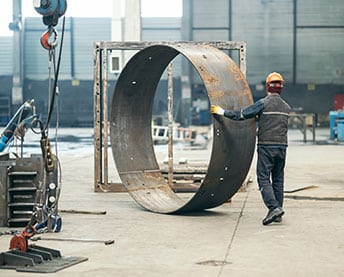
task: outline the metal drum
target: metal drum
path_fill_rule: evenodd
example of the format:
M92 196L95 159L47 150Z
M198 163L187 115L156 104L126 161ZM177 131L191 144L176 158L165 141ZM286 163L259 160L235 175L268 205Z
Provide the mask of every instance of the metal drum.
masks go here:
M166 182L159 168L155 155L151 132L152 109L155 92L161 76L168 65L177 55L182 54L194 67L204 84L211 104L217 104L226 109L240 109L253 103L251 92L244 76L236 64L222 51L212 46L182 43L173 43L164 45L154 45L145 48L131 58L121 73L116 85L112 101L110 121L110 132L113 155L118 172L125 187L138 204L150 211L160 213L178 213L203 210L221 205L234 195L243 183L251 165L255 144L255 120L234 121L223 117L215 116L213 122L213 146L207 173L200 187L189 200L184 200L175 193Z

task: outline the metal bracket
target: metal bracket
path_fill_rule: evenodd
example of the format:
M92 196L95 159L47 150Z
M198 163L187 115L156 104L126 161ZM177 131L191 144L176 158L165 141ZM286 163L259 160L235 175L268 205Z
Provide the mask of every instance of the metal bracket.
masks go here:
M14 269L19 272L25 272L48 273L53 273L76 264L83 262L88 260L88 258L80 257L75 257L69 256L65 257L61 256L61 254L59 250L44 247L33 244L29 246L27 251L25 252L18 250L9 250L9 251L0 253L0 269Z

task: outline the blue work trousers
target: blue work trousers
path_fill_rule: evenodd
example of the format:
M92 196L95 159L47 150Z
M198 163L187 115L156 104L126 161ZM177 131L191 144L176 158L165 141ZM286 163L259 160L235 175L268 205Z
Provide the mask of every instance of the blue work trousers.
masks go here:
M286 146L258 146L257 150L258 154L257 171L257 176L259 188L264 202L267 208L271 210L277 207L283 207L284 180L284 171L286 156Z

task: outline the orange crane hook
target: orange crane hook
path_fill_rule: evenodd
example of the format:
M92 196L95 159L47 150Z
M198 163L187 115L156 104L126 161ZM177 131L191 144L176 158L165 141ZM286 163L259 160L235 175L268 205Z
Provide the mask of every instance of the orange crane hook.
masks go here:
M46 49L46 50L50 50L54 49L57 44L58 40L58 36L57 31L53 28L48 28L42 35L40 40L42 47Z

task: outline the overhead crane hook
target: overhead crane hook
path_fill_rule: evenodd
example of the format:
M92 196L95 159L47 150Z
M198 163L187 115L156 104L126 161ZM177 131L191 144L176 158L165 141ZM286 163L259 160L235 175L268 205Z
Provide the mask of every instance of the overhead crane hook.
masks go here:
M48 228L48 231L59 232L61 229L62 223L62 219L57 213L58 187L56 184L55 176L57 176L58 169L56 167L49 140L47 136L47 132L54 104L54 99L57 89L57 84L62 50L65 18L64 17L63 22L61 41L61 47L57 64L55 71L55 77L52 97L46 126L43 126L43 123L35 118L34 122L40 125L41 141L41 147L44 163L46 175L45 179L46 185L46 202L43 208L37 208L36 203L31 218L26 227L21 233L14 236L10 242L10 249L18 249L25 253L28 249L28 239L35 235L37 231L46 227ZM54 50L58 41L58 34L55 27L58 23L58 19L65 14L67 6L66 0L34 0L33 3L36 11L43 16L43 23L48 26L47 30L42 34L40 41L43 48L52 52L48 55L55 54ZM45 214L45 218L42 222L38 222L38 209L42 209ZM9 141L8 135L0 139L0 147Z
M46 50L50 50L54 49L58 42L58 34L55 28L54 28L50 26L42 35L40 40L42 47L46 49Z
M66 0L34 0L33 2L35 10L40 14L43 16L43 23L48 26L56 26L60 17L63 16L66 11L67 7L67 3Z
M34 0L33 2L35 10L43 16L43 23L49 27L42 35L40 41L42 46L47 50L53 50L57 44L58 40L58 35L56 29L54 28L58 23L58 19L65 14L67 8L67 4L66 0Z

